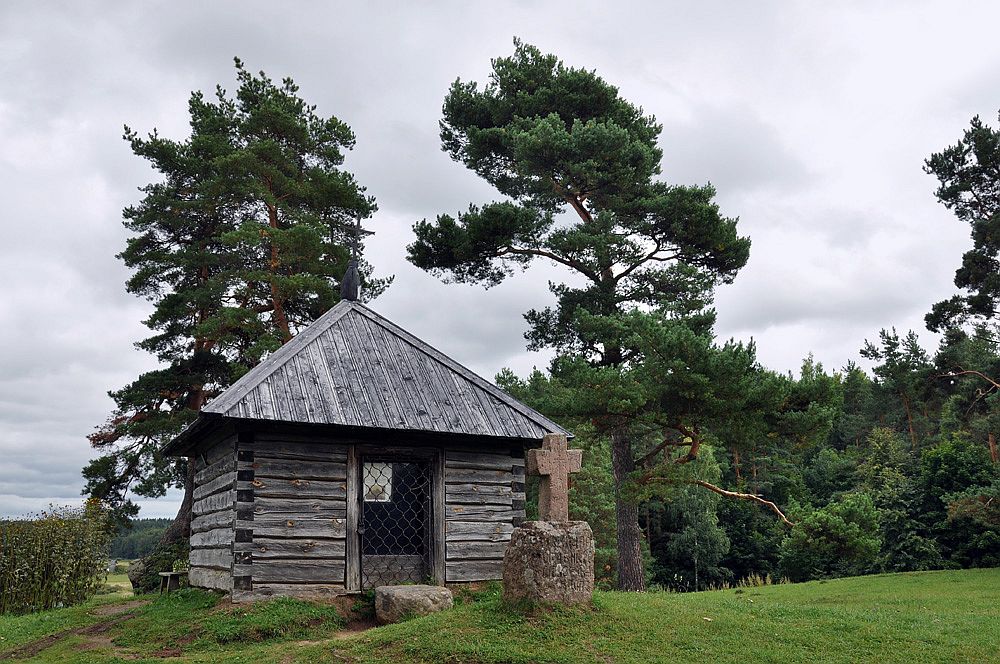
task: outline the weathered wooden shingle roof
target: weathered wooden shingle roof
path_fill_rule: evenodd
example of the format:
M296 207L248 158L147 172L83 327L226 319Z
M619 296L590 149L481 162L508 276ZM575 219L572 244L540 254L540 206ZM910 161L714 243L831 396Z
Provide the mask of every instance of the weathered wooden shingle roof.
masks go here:
M359 303L342 301L207 405L202 411L228 417L315 424L326 424L514 438L537 439L550 432L565 432L563 428L511 397L491 383Z

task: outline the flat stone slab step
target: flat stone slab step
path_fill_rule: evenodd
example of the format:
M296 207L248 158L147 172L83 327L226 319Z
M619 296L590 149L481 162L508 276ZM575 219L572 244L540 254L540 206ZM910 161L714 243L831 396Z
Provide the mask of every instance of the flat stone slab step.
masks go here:
M451 591L444 587L427 585L400 585L398 586L380 586L375 588L375 601L376 619L381 624L396 623L408 618L426 615L453 607L453 597Z

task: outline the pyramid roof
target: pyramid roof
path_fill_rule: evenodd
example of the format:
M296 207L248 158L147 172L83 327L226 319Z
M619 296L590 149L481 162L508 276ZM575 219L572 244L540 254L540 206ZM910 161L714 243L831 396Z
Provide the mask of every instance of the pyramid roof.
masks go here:
M219 395L202 410L202 418L207 416L325 425L329 425L523 439L540 439L545 433L568 433L561 427L475 373L358 302L343 300ZM177 451L179 439L169 443L164 452Z

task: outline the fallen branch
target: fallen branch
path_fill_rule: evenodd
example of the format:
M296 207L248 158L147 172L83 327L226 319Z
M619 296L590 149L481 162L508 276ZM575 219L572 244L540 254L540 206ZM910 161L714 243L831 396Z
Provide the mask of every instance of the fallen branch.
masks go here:
M780 518L783 523L789 527L794 527L795 524L789 520L776 504L757 495L726 490L702 480L692 480L692 483L726 497L756 502L768 508L772 511Z

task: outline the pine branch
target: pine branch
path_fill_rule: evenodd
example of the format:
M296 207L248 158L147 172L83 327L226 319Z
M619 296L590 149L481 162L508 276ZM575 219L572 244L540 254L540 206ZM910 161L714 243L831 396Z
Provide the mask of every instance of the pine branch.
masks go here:
M960 367L959 370L951 373L938 375L938 378L951 378L966 375L971 375L976 376L991 384L995 388L1000 389L1000 383L980 371L972 370L962 370Z
M790 521L775 503L753 494L738 492L727 490L702 480L692 480L691 483L695 485L700 486L725 497L751 501L763 505L775 513L787 527L794 527L794 523Z

